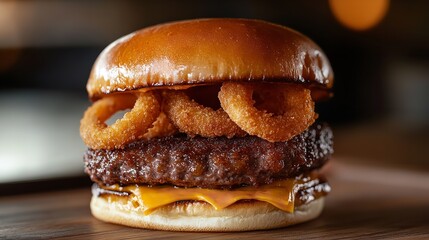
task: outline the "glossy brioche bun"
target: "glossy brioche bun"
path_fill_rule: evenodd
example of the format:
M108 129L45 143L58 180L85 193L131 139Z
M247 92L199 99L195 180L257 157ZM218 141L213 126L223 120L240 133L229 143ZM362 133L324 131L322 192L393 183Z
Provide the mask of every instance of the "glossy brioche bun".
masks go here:
M140 228L175 231L221 232L236 231L243 231L260 230L278 228L300 223L313 219L320 215L324 204L324 198L322 197L307 204L297 207L293 213L289 213L281 210L267 203L259 201L240 202L232 205L222 210L216 210L209 204L204 202L194 201L177 202L157 209L148 215L142 213L134 210L132 204L126 201L109 201L102 197L93 196L90 205L92 213L95 217L103 221Z
M211 84L225 81L284 82L294 82L307 84L311 87L324 90L331 89L333 82L333 73L328 59L319 47L307 37L289 28L258 20L236 19L200 19L158 25L140 30L123 37L109 45L100 55L93 66L87 86L87 90L91 99L95 100L106 94L123 91L152 87L187 87L198 84Z

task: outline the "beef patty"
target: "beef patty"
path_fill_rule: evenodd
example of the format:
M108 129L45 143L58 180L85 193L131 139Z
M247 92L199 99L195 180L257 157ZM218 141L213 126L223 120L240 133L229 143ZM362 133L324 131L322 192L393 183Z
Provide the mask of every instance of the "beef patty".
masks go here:
M105 185L118 184L122 185L139 184L151 185L168 184L185 187L222 188L232 188L247 185L256 186L270 183L276 180L295 176L321 167L329 158L333 151L332 131L327 124L314 123L310 128L286 142L269 142L258 137L250 136L229 139L225 137L208 138L200 137L191 138L184 135L179 135L143 141L137 141L127 145L124 149L106 150L98 150L88 149L84 156L85 171L94 182Z

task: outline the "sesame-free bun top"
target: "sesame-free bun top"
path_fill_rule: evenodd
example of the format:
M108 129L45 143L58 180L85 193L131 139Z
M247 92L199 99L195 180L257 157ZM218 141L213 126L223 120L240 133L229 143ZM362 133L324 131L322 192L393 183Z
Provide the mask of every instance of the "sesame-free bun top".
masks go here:
M198 19L157 25L134 32L119 39L109 45L100 55L93 66L87 86L88 93L91 99L96 99L105 94L122 91L142 89L150 87L186 87L199 84L212 84L227 81L278 82L290 82L303 83L324 90L329 90L333 83L333 74L329 61L323 52L315 43L305 36L289 28L259 20L237 19Z

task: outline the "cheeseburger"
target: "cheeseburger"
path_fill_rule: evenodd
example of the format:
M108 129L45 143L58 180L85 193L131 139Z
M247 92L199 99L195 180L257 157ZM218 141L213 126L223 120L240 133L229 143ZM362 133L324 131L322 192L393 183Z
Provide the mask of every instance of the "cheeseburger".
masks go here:
M239 19L202 19L163 24L136 31L113 42L100 54L93 67L87 85L88 97L94 102L86 111L81 121L80 133L88 149L84 155L85 171L94 183L90 207L93 215L103 221L141 228L180 231L242 231L279 228L313 219L321 213L325 196L331 189L319 170L333 153L332 132L327 123L316 122L315 102L330 96L333 82L333 74L328 60L320 48L307 37L291 29L263 21ZM110 125L104 123L116 113L128 109L123 117Z

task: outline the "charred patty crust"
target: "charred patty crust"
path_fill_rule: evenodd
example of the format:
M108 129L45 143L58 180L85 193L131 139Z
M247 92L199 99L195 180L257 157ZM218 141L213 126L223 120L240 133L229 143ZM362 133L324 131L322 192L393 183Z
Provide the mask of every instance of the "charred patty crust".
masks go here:
M321 167L329 158L333 151L332 131L327 124L314 123L310 128L286 142L270 142L256 137L250 136L235 138L218 137L212 138L195 137L191 138L183 135L179 135L143 141L137 141L127 145L124 149L106 150L97 150L89 149L84 155L85 171L91 178L95 182L102 185L111 185L115 184L124 185L137 184L154 185L167 184L186 187L221 188L231 188L248 185L253 186L268 184L276 180L292 177Z

